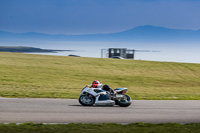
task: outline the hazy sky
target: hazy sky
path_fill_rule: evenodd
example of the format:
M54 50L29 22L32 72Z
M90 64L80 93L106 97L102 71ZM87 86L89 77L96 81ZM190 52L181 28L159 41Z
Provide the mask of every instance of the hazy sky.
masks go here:
M0 30L20 33L25 32L37 32L53 34L80 34L103 33L112 33L122 31L133 28L138 26L147 25L161 26L163 27L179 29L191 29L196 30L200 29L200 0L0 0Z

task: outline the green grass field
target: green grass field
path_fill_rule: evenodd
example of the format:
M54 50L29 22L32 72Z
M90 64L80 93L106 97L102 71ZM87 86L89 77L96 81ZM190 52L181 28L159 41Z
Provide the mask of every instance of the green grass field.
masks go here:
M0 124L0 133L103 133L153 133L199 133L200 131L200 125L199 123L187 124L173 124L175 123L167 124L156 124L138 123L134 123L126 125L115 124L111 123L101 124L72 124L74 123L68 124L39 124L27 123L18 125L14 124L10 123L12 124Z
M184 63L160 62L132 60L105 59L97 58L91 58L59 56L36 55L13 53L8 53L0 52L0 97L10 97L55 98L78 98L81 90L86 84L90 84L94 80L98 80L104 84L108 84L111 88L124 87L128 87L128 94L134 99L151 99L190 100L200 100L200 64Z

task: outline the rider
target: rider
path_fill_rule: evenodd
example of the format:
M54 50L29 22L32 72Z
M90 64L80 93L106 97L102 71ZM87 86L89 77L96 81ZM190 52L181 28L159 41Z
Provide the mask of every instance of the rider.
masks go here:
M102 88L103 84L101 84L98 80L94 80L92 83L92 86L90 87L95 88Z
M92 86L90 87L95 88L101 88L103 90L110 92L112 94L114 94L114 92L108 85L104 85L99 82L98 80L94 80L92 83Z

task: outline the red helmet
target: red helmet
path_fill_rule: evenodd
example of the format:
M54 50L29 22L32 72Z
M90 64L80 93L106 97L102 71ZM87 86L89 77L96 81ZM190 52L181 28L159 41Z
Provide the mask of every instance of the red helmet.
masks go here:
M92 87L95 88L96 88L98 84L99 84L101 83L97 80L96 80L92 82Z

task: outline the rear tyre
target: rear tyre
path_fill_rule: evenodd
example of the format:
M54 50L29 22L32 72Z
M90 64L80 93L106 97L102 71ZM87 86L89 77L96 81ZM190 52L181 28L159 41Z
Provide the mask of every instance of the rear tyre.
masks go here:
M119 105L121 107L129 107L127 106L131 105L131 99L128 95L124 95L124 97L116 100L115 103L116 101L116 105Z
M81 95L79 98L79 103L84 106L93 106L93 105L95 102L95 98L91 95Z

